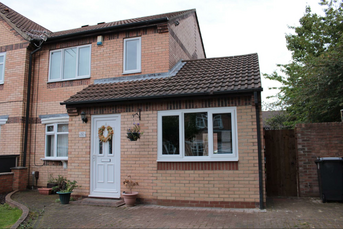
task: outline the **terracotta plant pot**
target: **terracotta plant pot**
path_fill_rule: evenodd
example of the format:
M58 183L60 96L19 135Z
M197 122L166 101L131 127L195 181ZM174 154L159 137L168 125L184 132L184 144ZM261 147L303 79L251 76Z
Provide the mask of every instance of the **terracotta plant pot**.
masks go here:
M126 206L131 207L135 205L137 196L138 194L138 192L131 192L133 193L127 192L129 193L124 193L122 194L124 199L124 201L126 205Z
M50 195L50 194L52 190L52 188L38 188L39 193L43 195Z

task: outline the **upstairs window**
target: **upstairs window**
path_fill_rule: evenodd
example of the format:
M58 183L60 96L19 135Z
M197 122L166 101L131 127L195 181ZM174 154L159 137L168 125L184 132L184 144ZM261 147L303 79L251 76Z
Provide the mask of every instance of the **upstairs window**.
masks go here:
M88 78L90 77L90 68L91 52L91 48L90 44L85 46L81 46L63 49L51 51L50 53L49 76L49 82L69 80Z
M0 53L0 84L3 84L4 83L4 79L5 65L5 59L6 53Z
M137 38L133 38L127 39L124 40L124 64L123 62L124 68L124 74L141 72L141 39L142 38L138 37Z
M158 112L158 161L238 161L238 144L236 107L228 107L226 108L215 108L161 111Z

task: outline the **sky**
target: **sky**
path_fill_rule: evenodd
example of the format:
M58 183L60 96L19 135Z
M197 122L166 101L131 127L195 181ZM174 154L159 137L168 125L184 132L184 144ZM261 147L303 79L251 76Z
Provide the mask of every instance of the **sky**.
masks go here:
M286 47L285 35L294 32L289 26L299 26L299 20L305 13L306 5L310 6L313 12L323 15L323 8L318 4L320 0L124 0L24 0L0 0L4 4L35 22L54 32L64 30L81 27L83 25L94 25L100 22L109 22L189 9L196 9L201 32L207 58L240 55L254 53L258 53L263 88L262 99L263 103L271 103L273 99L265 99L269 96L275 95L278 91L267 89L280 85L263 77L264 73L270 74L277 69L277 64L288 64L291 60L291 54Z

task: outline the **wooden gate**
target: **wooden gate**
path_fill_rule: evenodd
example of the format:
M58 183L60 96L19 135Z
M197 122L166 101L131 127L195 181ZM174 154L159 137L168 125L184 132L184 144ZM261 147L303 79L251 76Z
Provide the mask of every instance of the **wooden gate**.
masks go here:
M266 168L266 188L267 196L297 196L297 169L295 143L295 137L294 130L265 130L265 146Z

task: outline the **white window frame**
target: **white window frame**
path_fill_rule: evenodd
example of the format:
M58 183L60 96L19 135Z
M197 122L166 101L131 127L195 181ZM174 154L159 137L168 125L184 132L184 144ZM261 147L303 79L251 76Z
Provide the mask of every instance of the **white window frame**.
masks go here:
M124 39L123 59L123 74L128 74L141 72L141 41L141 37L136 37L134 38L130 38ZM137 49L138 47L137 54L137 68L132 70L126 70L126 55L127 41L138 40L138 44Z
M49 60L49 71L48 82L53 82L68 81L72 80L81 79L90 78L91 74L91 56L92 50L91 45L81 45L83 46L67 47L69 48L54 50L50 51ZM72 48L76 48L77 49L76 64L75 74L75 78L63 79L64 57L65 56L64 54L65 50L70 49ZM89 55L89 74L80 76L78 74L78 69L79 49L84 47L88 47L90 48ZM56 79L51 79L51 70L52 62L51 64L52 58L52 54L57 52L61 52L61 57L60 62L61 60L60 73L60 78Z
M57 150L57 125L60 124L68 124L68 130L69 128L69 116L65 116L61 117L54 117L41 119L41 123L46 125L43 127L45 128L44 135L45 140L44 149L44 158L41 158L41 160L49 160L68 161L68 157L56 157ZM55 134L54 142L55 140L54 145L55 148L54 152L56 154L52 157L47 157L46 147L47 141L47 127L54 125L54 136ZM67 132L59 132L59 134L64 134L68 133L68 143L69 141L69 131ZM49 133L48 135L53 135Z
M0 65L4 65L3 66L2 76L3 76L1 80L0 78L0 84L4 84L5 72L5 67L6 57L6 53L4 52L2 53L0 53L0 56L3 56L4 57L4 61L2 62L0 62Z
M5 124L6 124L6 123L8 119L9 118L2 118L4 119L0 119L0 141L1 139L1 126Z
M237 111L236 107L226 107L224 108L212 108L190 109L177 110L167 111L159 111L158 114L158 162L177 162L216 161L238 161L239 157L238 150L238 143L237 120ZM207 120L208 130L208 156L185 156L184 126L184 113L197 113L199 112L207 112L208 116L208 122ZM232 141L232 154L214 154L213 149L213 114L217 114L220 113L231 113ZM162 130L162 116L179 116L179 124L180 154L170 155L163 155Z

